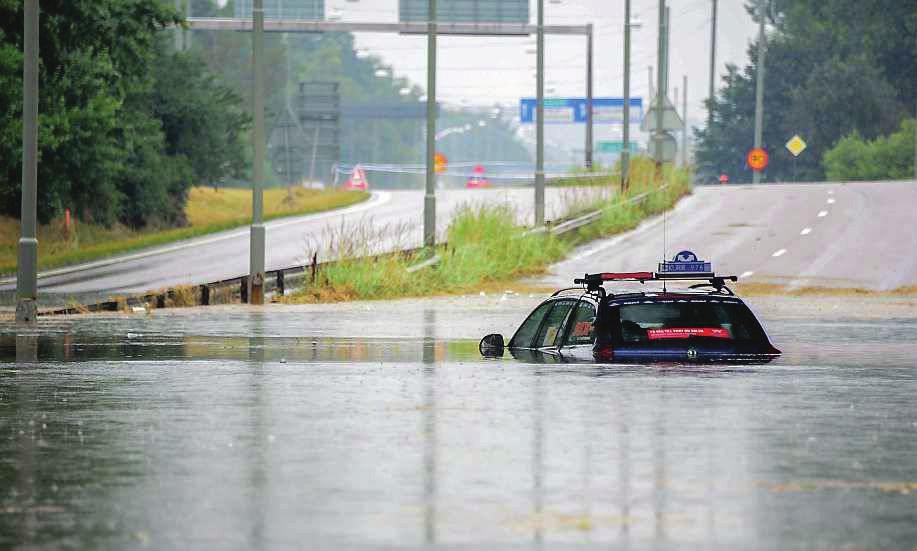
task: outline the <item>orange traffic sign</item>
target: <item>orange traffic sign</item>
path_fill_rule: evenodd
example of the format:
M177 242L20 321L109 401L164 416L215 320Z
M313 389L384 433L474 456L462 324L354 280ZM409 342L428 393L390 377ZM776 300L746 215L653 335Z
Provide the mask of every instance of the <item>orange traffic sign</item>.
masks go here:
M753 148L748 152L746 160L749 167L753 170L759 172L763 170L767 167L769 160L768 153L762 148Z
M448 159L444 154L440 153L436 153L434 159L434 171L439 173L445 172L448 166Z

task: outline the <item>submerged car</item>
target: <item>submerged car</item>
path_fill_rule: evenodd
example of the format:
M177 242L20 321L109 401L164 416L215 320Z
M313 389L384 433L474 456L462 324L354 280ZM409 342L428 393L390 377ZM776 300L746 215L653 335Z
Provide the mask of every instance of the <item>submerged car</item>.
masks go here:
M533 310L507 344L499 333L488 335L481 340L480 349L483 356L500 357L506 347L516 358L554 361L649 362L675 362L696 363L719 362L768 362L782 353L771 344L763 328L749 308L726 285L727 281L737 281L736 276L719 276L710 271L710 264L698 261L691 251L681 251L672 262L661 262L658 272L606 273L589 274L573 281L578 287L559 290ZM662 285L661 289L606 291L603 284L620 282L653 283ZM688 283L687 289L669 290L668 284L677 282Z

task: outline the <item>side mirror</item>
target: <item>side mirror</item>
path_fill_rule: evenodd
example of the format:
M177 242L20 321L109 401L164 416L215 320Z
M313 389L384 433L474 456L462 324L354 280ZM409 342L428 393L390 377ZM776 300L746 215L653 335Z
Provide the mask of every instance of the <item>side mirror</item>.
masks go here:
M489 334L480 341L479 350L482 356L487 357L502 357L504 352L504 337L500 334Z

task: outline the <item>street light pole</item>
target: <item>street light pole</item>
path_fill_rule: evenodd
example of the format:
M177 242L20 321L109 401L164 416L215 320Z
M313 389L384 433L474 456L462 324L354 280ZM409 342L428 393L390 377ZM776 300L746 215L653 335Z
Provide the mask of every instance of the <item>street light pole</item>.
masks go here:
M431 247L435 245L436 233L435 158L436 110L436 36L437 31L436 22L436 0L429 0L428 12L427 45L427 102L426 121L427 125L426 140L426 171L424 205L424 246Z
M655 97L654 81L653 74L653 67L648 65L648 86L650 101Z
M712 16L711 39L710 71L709 78L709 90L708 97L710 104L708 108L708 129L712 126L713 116L713 104L715 92L716 68L716 48L717 8L718 0L712 0Z
M545 207L544 203L545 191L544 152L544 0L537 0L537 22L536 36L537 40L536 71L536 119L536 157L535 180L535 226L540 228L544 223L544 215Z
M683 119L682 138L682 166L685 167L688 165L688 123L687 108L688 104L687 100L688 88L688 79L686 73L683 77L682 97L683 105L682 115Z
M763 137L763 104L766 49L764 0L758 0L759 34L757 68L756 91L755 123L754 146L756 149L762 147ZM761 182L761 172L757 170L753 172L753 183L757 184Z
M629 172L629 162L630 144L629 142L630 120L630 40L631 24L630 20L631 14L631 0L625 0L624 45L624 69L623 84L624 88L623 95L623 128L621 162L621 192L626 191Z
M669 77L669 53L671 20L670 17L670 6L665 6L665 13L664 58L664 84L663 91L665 92L663 97L666 101L668 98L667 94L670 82Z
M248 285L249 289L248 296L250 304L264 304L265 254L265 228L263 222L263 200L265 141L263 83L263 49L264 17L263 0L254 0L253 11L253 95L254 129L253 206L253 216L250 231L250 271Z
M38 252L37 229L37 149L38 113L39 0L24 0L24 22L23 121L23 134L21 208L21 235L18 245L16 322L34 324L37 320L37 272Z
M590 171L593 166L593 24L587 24L587 66L586 99L586 132L585 155L585 168Z

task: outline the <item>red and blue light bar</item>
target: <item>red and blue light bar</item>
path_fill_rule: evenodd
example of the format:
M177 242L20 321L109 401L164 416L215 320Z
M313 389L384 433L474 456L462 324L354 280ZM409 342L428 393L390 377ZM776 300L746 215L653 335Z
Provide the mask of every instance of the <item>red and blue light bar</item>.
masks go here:
M584 278L578 278L573 281L575 285L586 285L593 290L606 281L630 281L643 283L647 281L671 281L675 280L698 281L710 281L714 286L721 287L725 281L737 281L737 276L718 276L711 270L711 263L698 260L697 256L692 251L682 251L675 255L673 261L665 261L659 264L659 272L606 272L591 274L585 274Z

